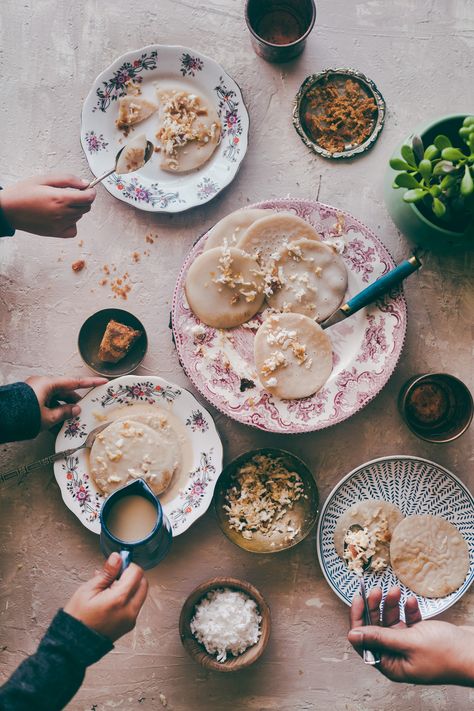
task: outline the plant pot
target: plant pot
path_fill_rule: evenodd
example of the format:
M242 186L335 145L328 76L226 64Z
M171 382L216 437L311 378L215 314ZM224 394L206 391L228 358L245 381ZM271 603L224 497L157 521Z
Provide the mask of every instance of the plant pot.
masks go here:
M396 172L388 166L384 179L384 197L387 209L392 219L400 231L414 244L436 251L451 251L455 249L472 249L474 245L474 222L462 231L457 231L443 228L432 222L424 215L414 203L407 203L403 201L404 188L394 189L392 185ZM443 117L433 122L416 127L412 135L420 135L425 146L429 145L438 134L446 134L455 144L460 141L457 132L467 114L458 114ZM403 144L410 141L411 136L399 143L391 157L400 157L400 149Z

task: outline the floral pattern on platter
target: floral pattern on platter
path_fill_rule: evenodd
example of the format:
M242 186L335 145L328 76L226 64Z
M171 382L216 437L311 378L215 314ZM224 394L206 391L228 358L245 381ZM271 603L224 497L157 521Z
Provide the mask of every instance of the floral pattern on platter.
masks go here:
M194 77L197 71L202 71L204 64L203 60L199 57L193 56L186 52L181 55L181 64L180 71L183 76L188 75Z
M104 138L103 134L96 134L94 130L89 130L85 135L85 140L87 144L90 153L96 153L102 150L106 149L109 144Z
M467 590L474 579L474 530L472 524L474 513L474 497L456 476L436 463L416 457L404 456L398 457L386 457L365 463L344 477L329 495L320 514L316 539L319 562L324 575L331 588L348 606L359 586L359 578L349 571L347 566L337 554L334 545L334 532L338 519L345 510L358 501L366 499L384 500L397 505L405 516L427 514L442 516L459 529L469 545L471 563L469 572L463 585L456 591L442 598L428 598L416 595L424 619L439 614L458 601ZM366 584L368 589L377 585L382 588L384 597L392 585L400 585L403 603L412 592L397 579L390 567L380 573L366 573Z
M152 183L148 186L143 185L136 176L132 178L128 181L121 176L113 173L108 179L111 184L126 197L137 203L144 203L154 207L157 206L163 209L176 202L182 202L178 191L172 192L166 192L160 188L158 183Z
M184 283L188 267L203 248L206 238L205 234L193 248L183 266L175 288L172 309L172 328L180 362L194 385L209 402L223 413L238 421L264 430L286 434L319 430L347 419L369 403L387 382L399 359L405 339L407 315L403 291L398 289L329 330L333 345L333 372L323 389L308 399L284 402L264 390L254 372L253 343L255 332L243 326L224 332L205 326L205 332L196 343L191 330L200 323L193 315L185 298ZM322 237L323 241L334 246L340 252L348 271L349 280L348 297L353 296L395 266L391 256L373 233L350 214L321 203L288 198L260 203L251 207L289 211L311 223ZM242 379L252 380L256 386L250 390L239 391Z
M224 151L224 156L234 163L240 151L239 143L243 129L238 107L239 107L236 92L227 88L223 78L221 75L219 84L215 89L218 99L219 114L222 124L222 139L227 138L227 145Z
M222 444L211 416L197 401L189 391L156 377L140 378L133 376L123 376L88 393L81 402L81 415L64 424L56 440L56 451L61 451L71 446L69 442L71 436L77 436L80 443L86 439L88 433L97 426L98 420L105 421L108 412L119 407L147 404L173 413L187 429L193 452L192 467L182 489L176 488L171 497L163 502L163 511L171 522L174 536L181 534L206 511L211 502L216 481L222 470ZM98 534L100 530L99 514L104 498L89 475L88 458L83 449L75 454L57 461L54 465L54 473L65 503L86 527ZM77 435L70 434L76 432L82 433ZM97 412L99 405L102 411Z
M146 52L132 62L126 61L116 70L111 78L102 82L102 86L97 88L96 93L98 99L93 111L99 110L103 113L109 108L110 104L126 94L126 84L129 80L135 83L142 83L142 78L141 74L145 71L156 69L157 65L157 50L152 50L149 55Z
M216 182L211 180L210 178L204 177L197 186L197 195L200 200L208 200L211 196L215 195L219 191L219 187Z

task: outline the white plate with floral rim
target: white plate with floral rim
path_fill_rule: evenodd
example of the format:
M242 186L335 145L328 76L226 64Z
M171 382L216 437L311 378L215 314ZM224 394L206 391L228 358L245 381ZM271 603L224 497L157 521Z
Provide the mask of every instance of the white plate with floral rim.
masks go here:
M215 105L222 123L221 142L208 162L195 172L174 175L159 168L160 159L158 153L138 172L122 176L114 174L103 181L104 186L115 197L142 210L169 213L180 212L209 201L233 180L246 153L248 140L249 119L240 88L217 62L195 51L181 46L150 45L119 57L96 78L83 106L81 132L81 142L91 170L96 177L113 167L117 152L127 141L114 123L118 115L118 98L125 95L127 80L139 83L144 97L156 102L155 85L162 79L175 79L179 86L199 94ZM156 144L157 119L155 114L136 126L137 131L146 133L148 139Z
M455 603L466 593L474 579L474 498L468 489L453 473L436 463L414 456L387 456L363 464L352 471L341 480L329 495L321 511L317 531L317 552L322 571L329 585L342 601L349 605L359 588L359 578L349 571L346 565L337 554L334 545L334 532L338 518L344 511L355 503L367 499L380 499L397 505L405 516L427 514L441 516L458 528L468 544L470 551L470 569L462 586L454 592L442 598L428 598L416 594L423 618L428 618L440 614ZM382 588L384 597L392 585L400 585L402 593L402 602L413 592L400 582L390 567L380 573L366 573L365 578L367 588L378 586Z
M184 287L187 272L195 257L202 252L206 238L205 234L194 246L185 261L176 284L172 308L172 328L179 358L186 373L195 386L212 405L237 421L268 431L287 434L319 430L341 422L356 413L373 399L387 382L399 359L404 343L407 320L406 303L401 288L326 331L331 337L334 353L332 374L323 388L313 396L299 400L282 400L273 396L260 385L256 375L253 356L254 331L244 326L225 331L205 326L205 332L198 341L191 328L200 323L187 304ZM371 231L350 214L322 203L288 198L260 203L252 206L277 211L290 211L311 223L321 235L324 242L335 244L341 251L348 273L348 289L345 300L355 295L395 266L394 261L384 246ZM245 389L247 379L253 387Z
M106 419L108 415L118 410L131 413L133 405L147 405L160 408L175 415L185 427L189 436L193 454L192 468L186 481L171 500L164 494L163 509L171 524L174 537L179 535L189 528L208 508L212 500L214 488L222 469L223 450L220 438L211 415L203 408L190 392L158 377L140 377L131 375L120 377L90 391L81 401L81 415L65 422L56 439L56 452L68 449L85 441L88 433ZM84 526L95 533L100 534L99 513L105 497L99 492L89 474L88 454L84 449L54 464L54 472L65 504L79 519Z

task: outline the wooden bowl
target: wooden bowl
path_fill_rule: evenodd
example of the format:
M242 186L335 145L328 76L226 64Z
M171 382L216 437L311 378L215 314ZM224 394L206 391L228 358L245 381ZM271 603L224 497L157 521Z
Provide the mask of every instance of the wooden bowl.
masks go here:
M96 374L109 378L114 378L132 373L141 363L146 353L148 344L145 328L139 319L126 310L114 308L106 308L93 314L85 321L80 330L78 338L78 348L83 361ZM98 356L99 347L108 323L112 319L143 333L132 346L129 352L118 363L110 363L101 361Z
M234 672L247 668L257 660L265 650L270 636L271 624L270 610L265 600L259 591L250 583L230 577L216 577L202 583L192 591L184 603L179 620L179 629L181 641L188 654L204 668L221 672ZM257 643L236 657L231 656L223 662L218 662L215 656L208 653L202 644L197 641L190 629L190 623L195 613L195 607L206 594L212 590L226 588L245 593L257 603L259 613L262 619L260 625L261 634Z

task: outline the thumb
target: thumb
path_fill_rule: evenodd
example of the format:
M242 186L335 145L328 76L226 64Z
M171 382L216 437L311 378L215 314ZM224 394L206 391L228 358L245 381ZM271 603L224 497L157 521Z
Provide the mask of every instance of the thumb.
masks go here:
M51 187L64 188L75 188L81 190L83 190L90 182L71 174L53 174L44 176L42 183Z
M406 629L398 629L386 628L375 626L364 626L366 627L351 629L348 635L348 639L355 648L359 650L366 648L372 651L380 651L401 653L407 651Z
M112 584L120 573L122 566L122 559L118 552L113 552L105 562L101 571L97 572L90 582L92 589L97 592L104 590Z
M47 420L47 428L51 427L73 417L77 416L81 412L81 408L76 404L66 404L64 405L59 405L55 407L47 409L47 415L45 412L45 417Z

